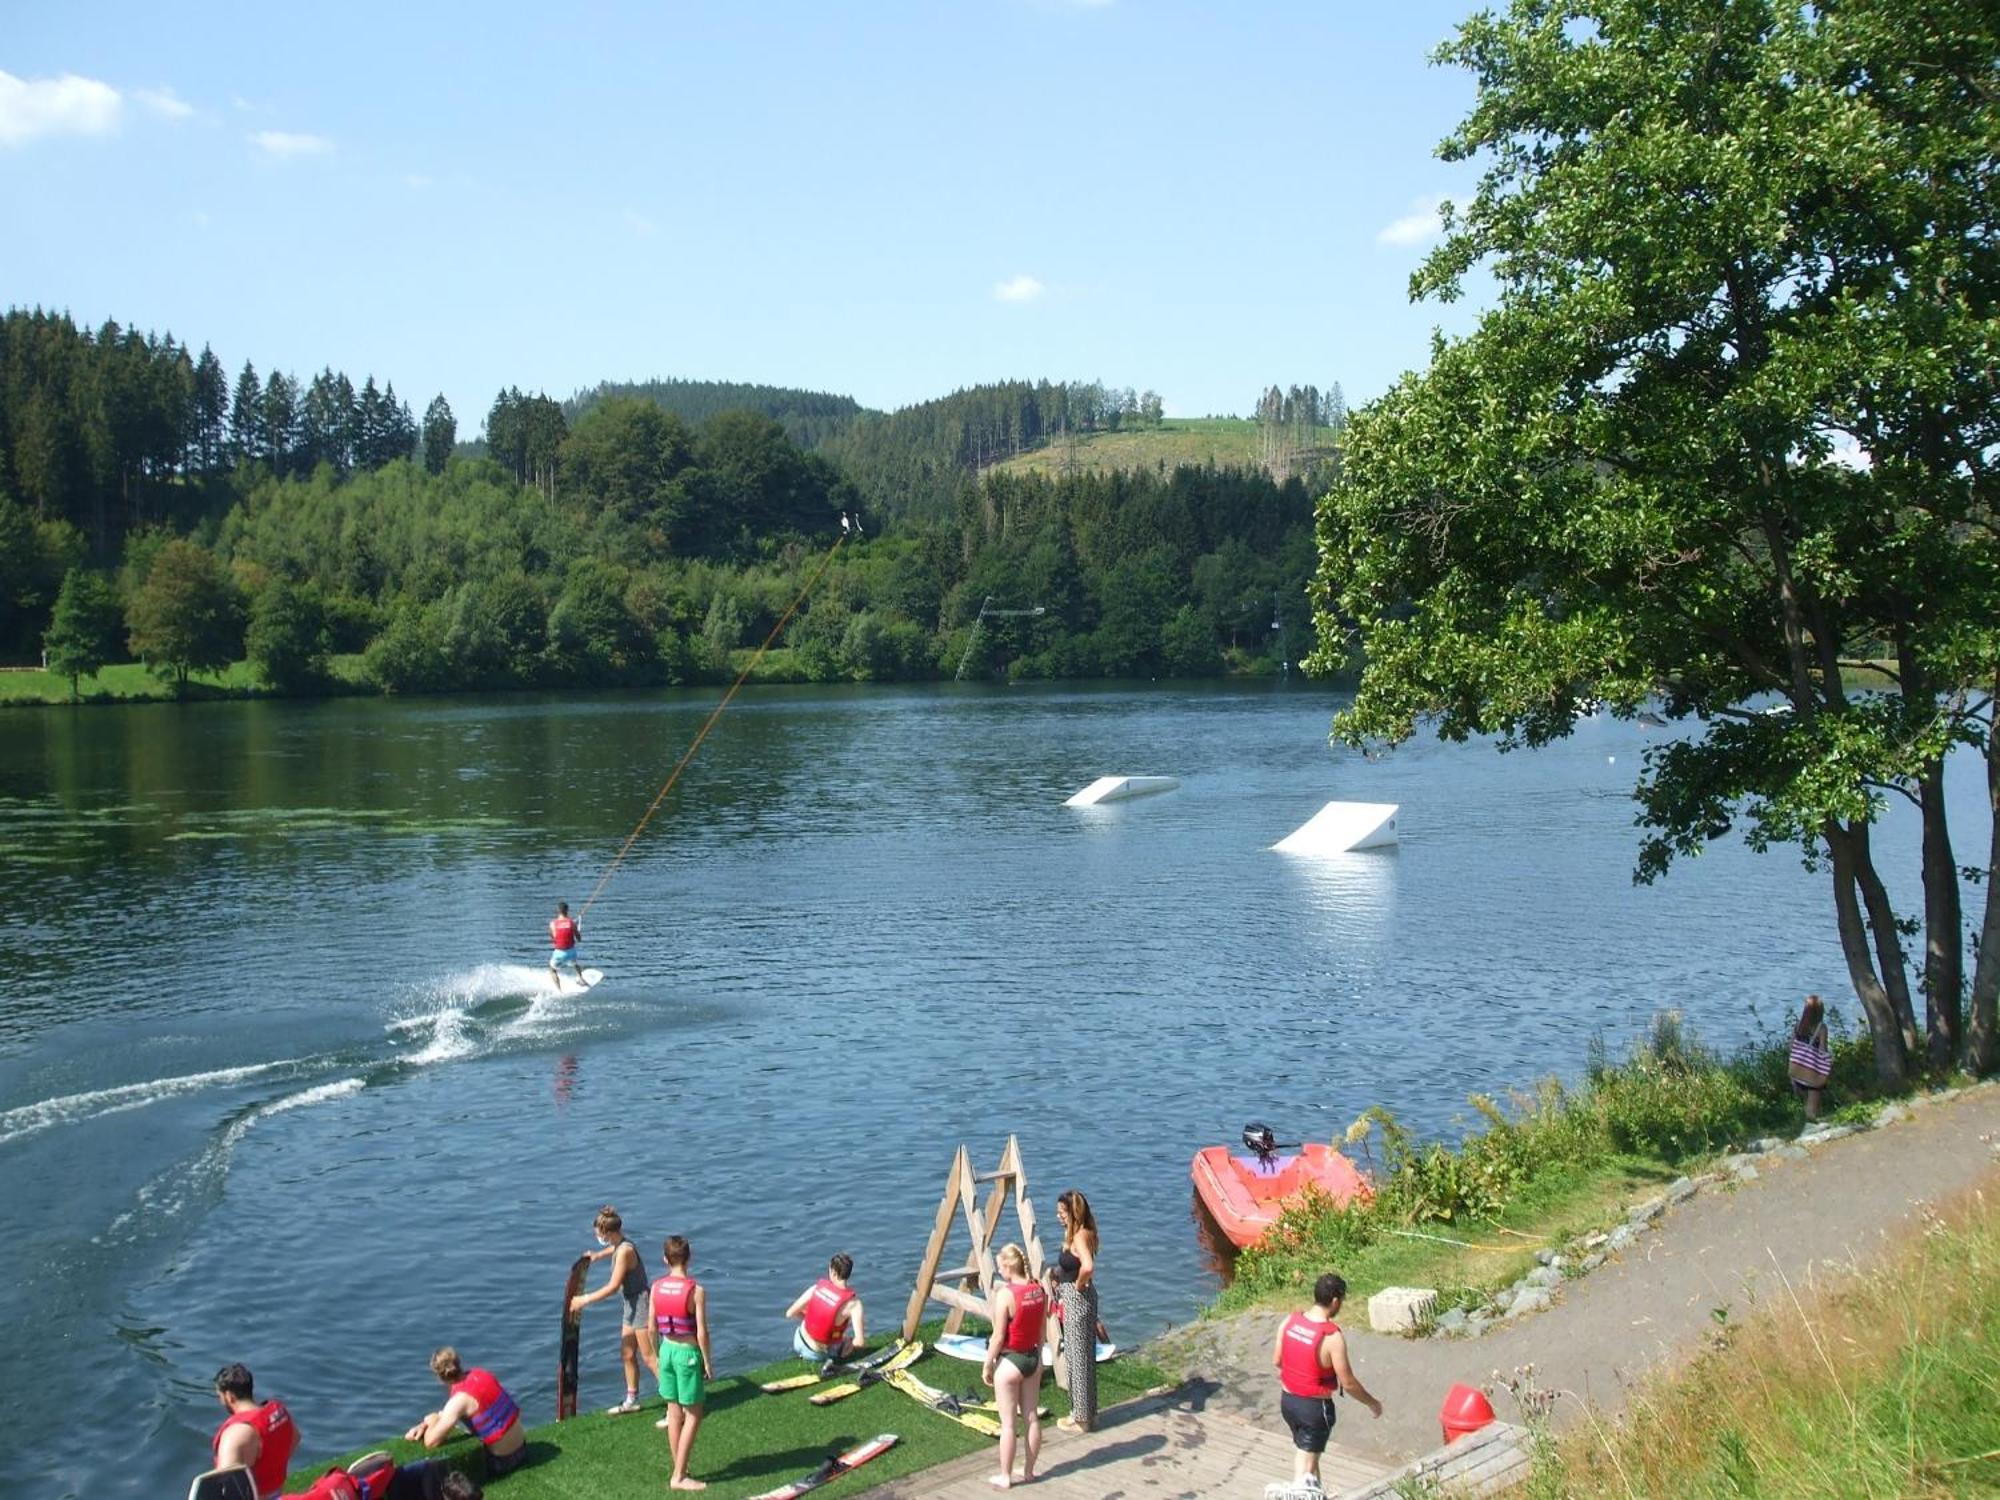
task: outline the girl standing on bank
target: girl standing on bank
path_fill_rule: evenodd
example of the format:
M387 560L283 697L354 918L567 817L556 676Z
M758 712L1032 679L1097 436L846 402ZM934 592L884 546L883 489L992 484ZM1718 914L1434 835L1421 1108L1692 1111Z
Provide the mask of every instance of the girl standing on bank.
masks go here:
M1059 1357L1071 1404L1071 1414L1059 1420L1058 1426L1071 1431L1092 1431L1097 1411L1095 1357L1098 1299L1094 1275L1099 1243L1096 1222L1084 1194L1072 1188L1057 1200L1057 1215L1063 1231L1063 1244L1054 1276L1061 1324L1061 1346Z
M984 1361L983 1378L995 1391L1001 1429L999 1440L1000 1471L990 1479L995 1488L1006 1489L1013 1485L1012 1470L1018 1435L1025 1426L1026 1445L1021 1484L1033 1481L1041 1445L1039 1401L1043 1336L1048 1299L1045 1289L1030 1278L1026 1256L1019 1245L1009 1243L998 1253L997 1264L1004 1281L993 1290L989 1313L992 1331Z
M1788 1070L1794 1091L1804 1095L1805 1117L1809 1125L1818 1119L1822 1096L1829 1079L1832 1065L1823 1002L1817 994L1807 996L1800 1018L1795 1026L1789 1047Z

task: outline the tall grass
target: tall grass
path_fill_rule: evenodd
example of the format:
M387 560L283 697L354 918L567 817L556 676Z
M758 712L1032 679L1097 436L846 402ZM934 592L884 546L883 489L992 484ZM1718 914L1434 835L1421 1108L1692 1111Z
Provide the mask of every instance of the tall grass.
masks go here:
M1368 1253L1394 1238L1441 1233L1451 1238L1476 1238L1478 1229L1510 1221L1522 1205L1573 1206L1593 1177L1636 1182L1670 1175L1687 1163L1758 1135L1797 1129L1803 1117L1789 1087L1784 1043L1720 1056L1702 1044L1671 1014L1659 1017L1620 1060L1593 1045L1584 1081L1572 1090L1553 1079L1502 1100L1475 1094L1468 1102L1486 1126L1455 1144L1419 1142L1381 1107L1365 1111L1338 1145L1374 1169L1374 1201L1342 1208L1319 1196L1295 1203L1259 1246L1242 1252L1223 1306L1240 1306L1292 1292L1332 1265L1364 1289L1371 1279L1348 1268L1385 1259ZM1865 1039L1837 1041L1833 1098L1857 1099L1871 1092L1872 1061Z
M1745 1325L1720 1330L1712 1346L1687 1367L1655 1376L1614 1428L1590 1419L1540 1450L1530 1493L1542 1500L1605 1496L1802 1500L1841 1496L2000 1494L2000 1174L1994 1175L1872 1265L1804 1286L1786 1277L1777 1296Z

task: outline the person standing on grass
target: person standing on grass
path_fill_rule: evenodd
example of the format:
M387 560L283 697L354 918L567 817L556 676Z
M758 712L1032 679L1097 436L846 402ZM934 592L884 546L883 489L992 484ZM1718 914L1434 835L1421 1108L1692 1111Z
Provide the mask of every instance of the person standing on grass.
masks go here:
M1056 1304L1061 1324L1059 1368L1071 1402L1071 1413L1058 1421L1058 1426L1069 1431L1090 1431L1094 1428L1097 1406L1096 1393L1095 1338L1098 1321L1098 1296L1095 1279L1098 1236L1095 1218L1083 1194L1074 1188L1058 1196L1057 1216L1063 1232L1063 1244L1054 1273Z
M1293 1486L1319 1489L1319 1460L1330 1440L1336 1417L1332 1397L1343 1393L1361 1401L1379 1420L1383 1405L1363 1386L1352 1370L1343 1334L1335 1321L1347 1291L1343 1277L1329 1272L1316 1279L1313 1305L1289 1316L1278 1326L1272 1360L1281 1384L1281 1412L1292 1435L1295 1448Z
M611 1257L610 1274L598 1291L573 1297L570 1311L580 1313L584 1307L617 1294L621 1297L621 1354L626 1385L623 1402L609 1410L610 1416L631 1413L640 1410L638 1371L642 1361L658 1379L658 1361L652 1345L648 1300L648 1280L636 1245L622 1234L622 1217L608 1204L595 1216L594 1231L600 1248L589 1254L591 1261Z
M1048 1299L1046 1290L1030 1278L1026 1256L1019 1245L1010 1243L999 1252L997 1264L1003 1280L993 1291L988 1314L992 1329L982 1371L984 1382L994 1389L1001 1427L999 1446L1000 1469L989 1481L998 1489L1011 1488L1013 1460L1019 1432L1025 1427L1025 1450L1021 1483L1033 1482L1041 1447L1039 1396L1042 1346Z
M1823 1094L1831 1073L1832 1061L1822 999L1817 994L1809 994L1794 1029L1789 1047L1788 1070L1794 1091L1804 1096L1806 1121L1810 1124L1817 1121Z
M690 1276L691 1246L685 1236L669 1236L662 1245L666 1272L652 1284L651 1303L658 1354L659 1391L667 1403L666 1416L655 1424L669 1433L673 1467L669 1487L676 1490L702 1490L707 1485L688 1476L689 1456L702 1419L706 1382L713 1378L705 1290Z

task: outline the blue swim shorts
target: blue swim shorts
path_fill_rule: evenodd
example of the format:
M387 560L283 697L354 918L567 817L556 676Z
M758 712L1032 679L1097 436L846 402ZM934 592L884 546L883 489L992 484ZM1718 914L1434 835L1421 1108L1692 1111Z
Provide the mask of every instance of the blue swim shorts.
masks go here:
M565 967L576 968L576 949L571 949L556 949L552 950L549 963L551 968Z

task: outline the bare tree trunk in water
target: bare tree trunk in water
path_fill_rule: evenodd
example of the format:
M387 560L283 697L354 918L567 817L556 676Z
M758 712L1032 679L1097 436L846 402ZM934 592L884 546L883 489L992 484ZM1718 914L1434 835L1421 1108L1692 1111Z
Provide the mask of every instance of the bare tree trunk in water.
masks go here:
M1967 1045L1967 1067L1982 1077L2000 1066L2000 1024L1995 1012L2000 1009L2000 735L1994 731L2000 723L2000 681L1996 681L1994 704L1989 710L1986 762L1991 823L1984 917L1971 993L1971 1011Z
M1846 833L1851 842L1854 880L1866 910L1868 928L1874 942L1880 979L1900 1029L1906 1058L1922 1057L1922 1040L1915 1019L1903 947L1892 904L1872 860L1871 827L1863 821L1846 825Z
M1868 930L1857 895L1857 844L1851 832L1836 820L1829 820L1822 831L1831 856L1838 931L1853 987L1868 1022L1873 1043L1878 1081L1891 1088L1901 1086L1907 1078L1908 1052L1904 1032L1892 998L1877 973Z

